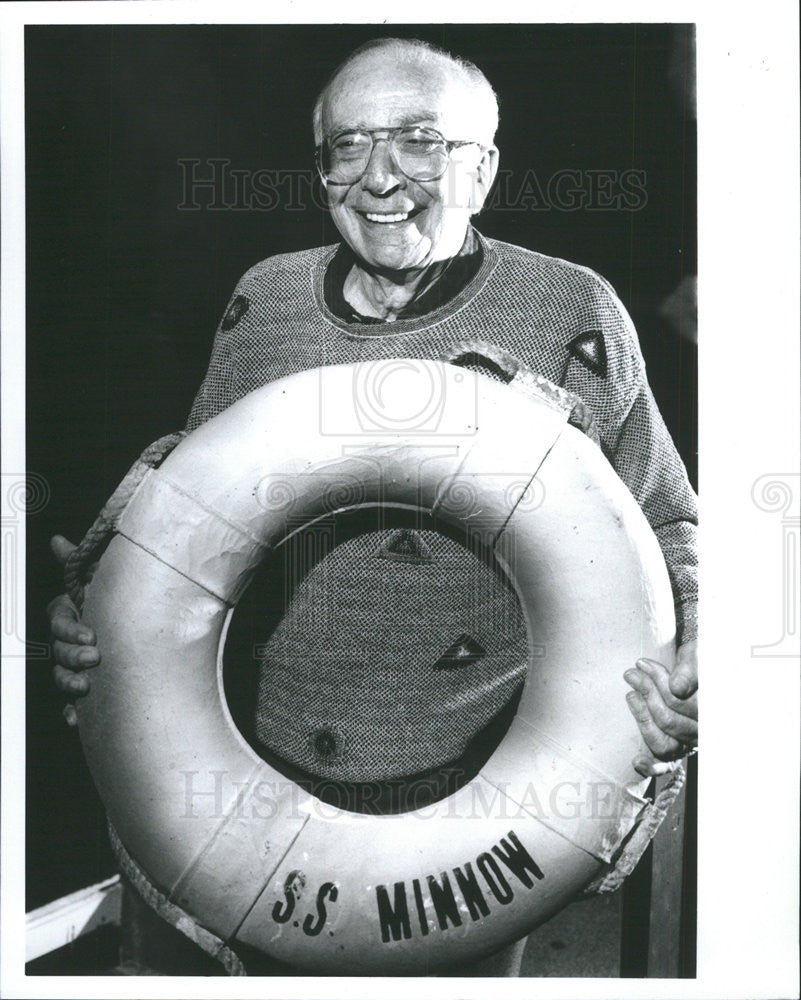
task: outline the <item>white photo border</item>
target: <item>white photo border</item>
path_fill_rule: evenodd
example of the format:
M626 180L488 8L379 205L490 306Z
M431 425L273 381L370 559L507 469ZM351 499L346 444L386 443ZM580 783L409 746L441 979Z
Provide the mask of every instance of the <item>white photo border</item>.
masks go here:
M441 2L433 19L431 4L410 0L401 11L387 5L296 3L283 1L268 9L274 23L599 22L693 23L697 25L699 176L699 446L701 521L701 638L703 741L699 757L698 966L694 980L496 980L493 988L508 997L572 998L776 998L798 996L799 658L752 656L752 648L775 640L787 596L779 521L754 502L754 486L761 477L793 477L799 470L799 184L798 15L795 3L764 0L757 10L687 2L642 4L608 0L601 9L589 2L507 3L492 10ZM3 471L24 470L24 113L23 30L26 23L259 23L268 8L246 3L145 2L17 3L2 9L2 361ZM146 978L24 977L24 682L18 659L4 657L2 683L2 885L0 994L11 997L265 997L299 998L373 996L371 980L343 978L242 979ZM483 997L487 985L478 980L426 980L382 979L382 996ZM17 538L11 564L4 537L4 568L12 566L17 594L24 593L25 539ZM4 629L4 655L19 652Z

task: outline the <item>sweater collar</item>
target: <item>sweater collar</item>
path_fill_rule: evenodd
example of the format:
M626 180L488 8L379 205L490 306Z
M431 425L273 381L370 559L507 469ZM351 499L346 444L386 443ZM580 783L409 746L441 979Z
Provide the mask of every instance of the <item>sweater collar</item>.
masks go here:
M450 260L431 285L408 305L394 322L417 318L428 314L446 305L462 292L481 269L485 255L483 247L476 230L469 226L463 245L458 254ZM350 248L344 242L338 248L326 269L323 281L323 296L325 304L333 315L349 324L381 326L389 325L384 320L359 314L346 300L343 293L345 280L357 259Z

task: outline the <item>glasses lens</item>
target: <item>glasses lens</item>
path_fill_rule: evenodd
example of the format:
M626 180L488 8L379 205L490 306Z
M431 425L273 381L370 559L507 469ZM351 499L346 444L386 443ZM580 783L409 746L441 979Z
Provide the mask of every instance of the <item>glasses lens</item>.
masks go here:
M369 134L357 132L345 132L323 143L321 154L321 164L324 175L332 182L349 183L361 177L367 167L373 143Z
M409 128L397 131L390 139L392 156L398 168L410 179L420 181L436 179L444 173L448 160L448 152L444 139L437 131L421 128ZM351 183L359 179L367 168L374 145L371 135L366 132L350 131L338 135L324 142L320 151L320 165L325 178L334 183Z
M394 137L392 145L398 167L410 178L421 181L439 178L444 173L448 160L448 152L443 137L436 131L418 128L400 130Z

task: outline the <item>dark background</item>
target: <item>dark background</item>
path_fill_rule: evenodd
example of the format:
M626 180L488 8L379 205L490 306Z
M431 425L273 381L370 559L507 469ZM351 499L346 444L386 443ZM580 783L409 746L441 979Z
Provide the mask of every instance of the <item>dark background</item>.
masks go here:
M314 26L43 26L26 28L27 294L27 469L47 482L50 501L28 517L28 639L46 643L45 603L61 589L60 572L49 554L48 537L58 531L77 541L137 454L150 440L182 427L206 366L214 330L240 274L264 256L337 241L337 235L322 208L284 188L275 207L263 212L237 198L232 184L221 193L229 208L211 209L212 193L199 191L197 211L182 210L182 160L199 159L198 175L210 176L210 158L227 159L234 170L311 171L312 144L309 118L315 96L335 65L360 42L379 35L420 36L477 62L501 98L500 161L506 180L476 224L484 234L593 267L611 281L635 320L656 398L694 482L696 450L696 360L692 301L666 312L665 301L695 269L695 204L694 37L691 26L596 25ZM61 720L62 697L53 689L48 659L33 648L28 671L27 759L28 909L105 877L114 870L100 805L82 759L77 734ZM530 170L543 188L558 170L623 171L644 170L647 204L637 210L550 207L528 188L528 200L513 199Z

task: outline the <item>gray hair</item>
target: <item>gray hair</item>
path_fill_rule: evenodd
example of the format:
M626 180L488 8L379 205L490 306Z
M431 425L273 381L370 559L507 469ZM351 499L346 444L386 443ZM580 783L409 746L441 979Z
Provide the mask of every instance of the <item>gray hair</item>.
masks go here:
M374 50L387 49L409 62L431 60L444 61L457 70L467 88L472 91L477 133L483 145L489 146L493 144L498 125L498 98L483 72L471 61L456 56L437 46L419 39L405 39L389 37L370 40L357 48L338 65L325 84L316 100L313 111L313 124L315 144L322 142L322 116L324 102L330 89L342 72L363 55Z

